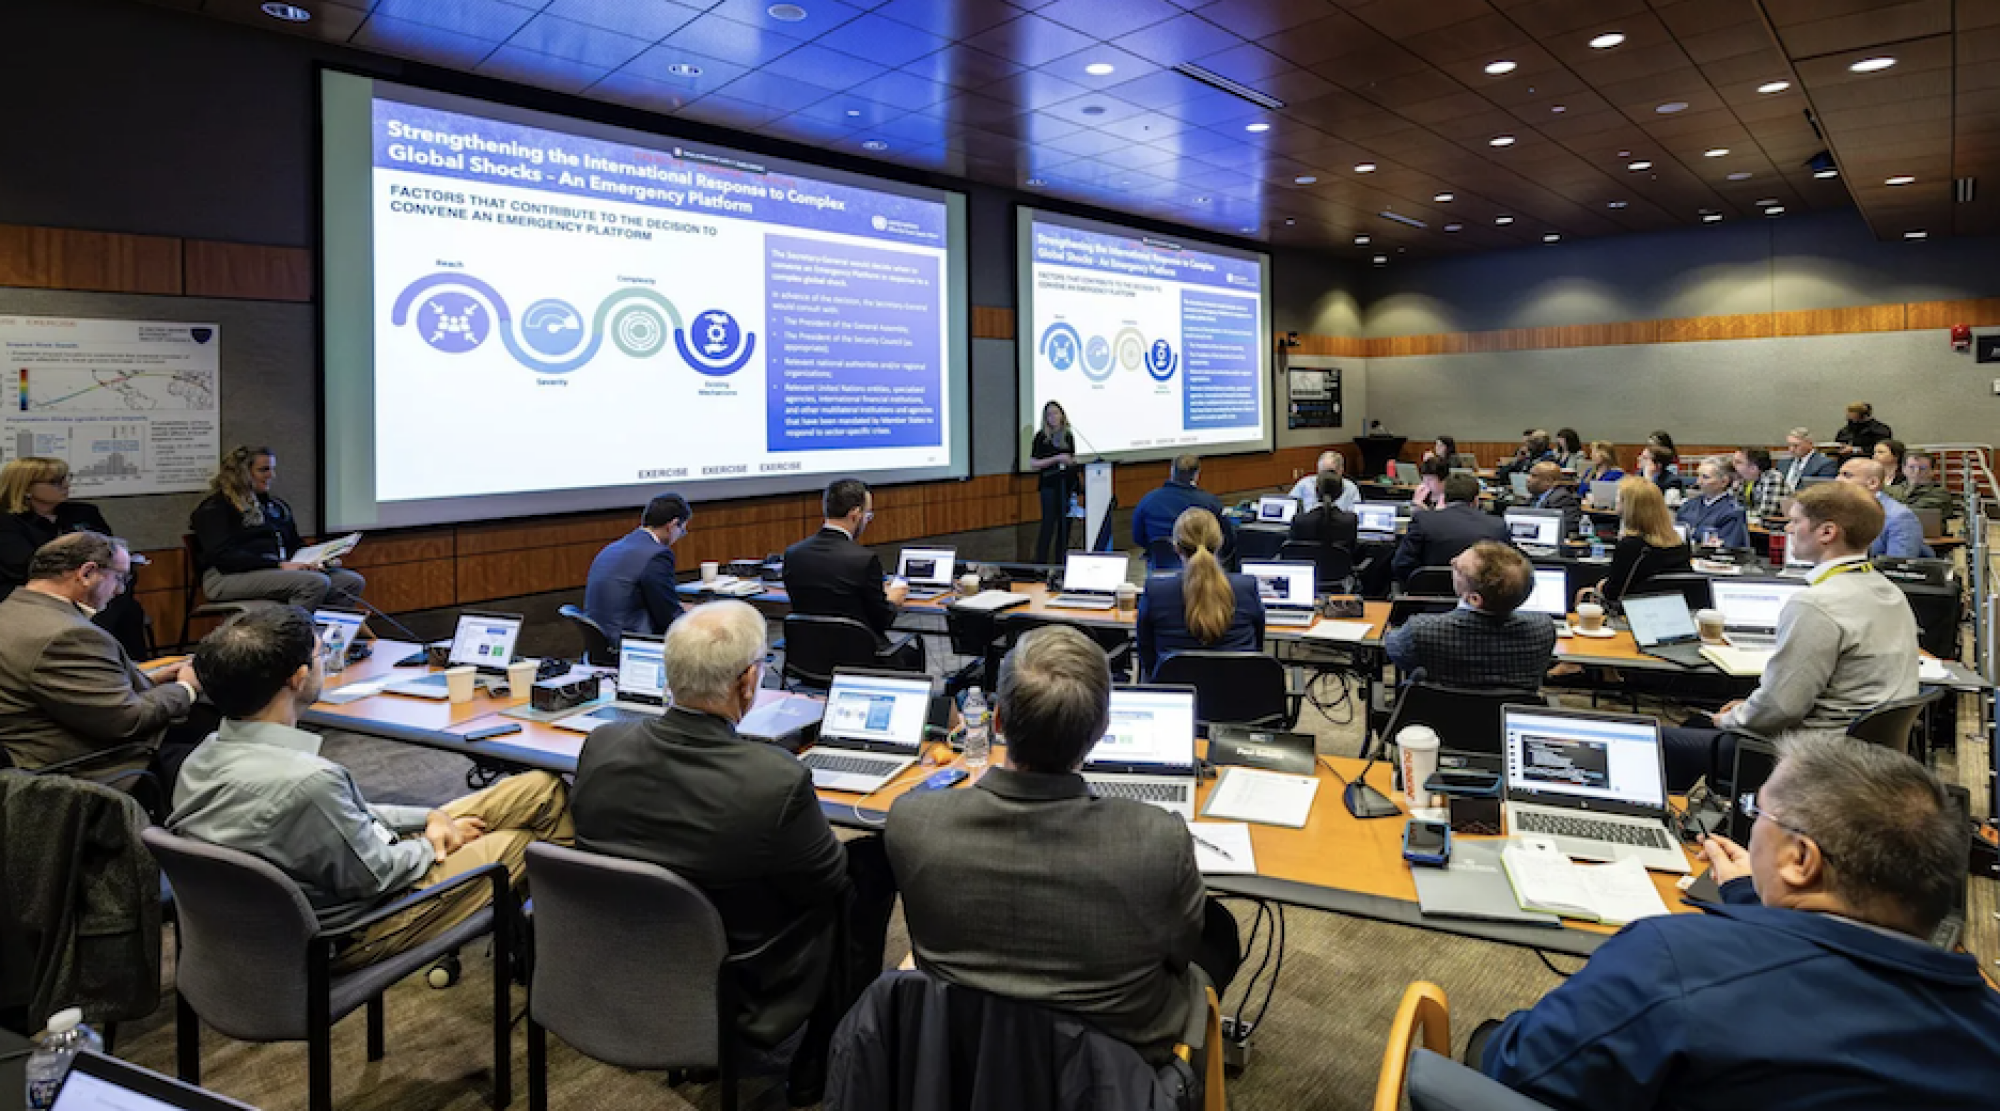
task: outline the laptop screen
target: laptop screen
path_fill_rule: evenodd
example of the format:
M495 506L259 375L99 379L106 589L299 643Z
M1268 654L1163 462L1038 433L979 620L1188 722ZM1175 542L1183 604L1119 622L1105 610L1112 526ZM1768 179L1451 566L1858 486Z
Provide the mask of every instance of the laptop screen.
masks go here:
M1103 593L1109 593L1128 580L1129 558L1126 554L1109 554L1071 552L1066 557L1064 590Z
M337 628L343 642L351 645L357 638L366 619L364 614L338 610L321 609L314 612L313 619L320 639L324 644Z
M462 614L458 620L449 659L451 664L504 669L513 658L515 645L523 619L516 615Z
M1775 630L1784 604L1792 595L1805 588L1805 584L1796 582L1736 581L1717 578L1710 582L1713 605L1724 614L1725 629Z
M1147 688L1116 688L1111 692L1108 729L1086 758L1086 767L1148 765L1182 768L1192 767L1195 761L1195 710L1193 689Z
M1509 510L1503 516L1513 542L1554 548L1561 544L1562 517L1560 511L1550 514L1546 514Z
M863 741L918 750L929 715L932 684L928 676L916 675L906 678L854 674L836 671L828 693L821 729L822 739Z
M1396 532L1396 506L1392 503L1364 503L1358 503L1355 510L1359 519L1358 531L1387 534Z
M617 689L620 698L636 698L653 702L663 702L666 690L663 637L627 633L620 641Z
M1264 522L1289 523L1299 510L1299 502L1289 497L1277 496L1265 496L1260 498L1258 509L1258 520Z
M1310 607L1315 599L1315 565L1303 562L1261 562L1247 561L1242 564L1242 572L1256 579L1260 599L1267 606Z
M912 583L945 586L950 585L955 563L955 548L904 548L900 554L898 575Z
M75 1058L52 1104L52 1111L250 1111L249 1106L97 1053L84 1053Z
M1683 595L1675 593L1652 595L1628 595L1621 602L1635 640L1643 648L1667 642L1691 639L1697 637L1697 628Z
M1534 586L1529 597L1519 608L1522 612L1543 614L1558 617L1567 616L1567 577L1562 568L1536 568L1533 572Z
M1599 800L1637 806L1664 807L1666 801L1658 723L1653 719L1571 712L1553 712L1524 707L1508 707L1503 710L1508 797L1525 801L1558 804L1566 800Z

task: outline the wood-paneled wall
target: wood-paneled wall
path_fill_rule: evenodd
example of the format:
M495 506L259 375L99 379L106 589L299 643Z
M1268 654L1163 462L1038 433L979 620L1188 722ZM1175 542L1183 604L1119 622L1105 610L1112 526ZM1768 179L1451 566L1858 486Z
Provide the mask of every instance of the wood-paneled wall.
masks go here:
M0 225L0 286L26 288L304 302L314 298L312 252L303 248L276 247L86 230Z

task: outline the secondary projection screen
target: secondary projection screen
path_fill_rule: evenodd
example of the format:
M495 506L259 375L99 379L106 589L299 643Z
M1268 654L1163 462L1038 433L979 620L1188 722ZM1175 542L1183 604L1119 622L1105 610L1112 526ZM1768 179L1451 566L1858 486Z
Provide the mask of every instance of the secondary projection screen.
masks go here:
M1127 228L1025 207L1018 209L1020 413L1020 465L1024 470L1045 403L1059 401L1077 432L1079 453L1123 460L1157 459L1190 450L1211 454L1272 448L1269 259L1265 254L1162 237Z
M630 506L667 487L697 500L811 489L840 474L887 482L963 477L968 471L964 196L814 167L328 71L322 81L327 526L343 530Z

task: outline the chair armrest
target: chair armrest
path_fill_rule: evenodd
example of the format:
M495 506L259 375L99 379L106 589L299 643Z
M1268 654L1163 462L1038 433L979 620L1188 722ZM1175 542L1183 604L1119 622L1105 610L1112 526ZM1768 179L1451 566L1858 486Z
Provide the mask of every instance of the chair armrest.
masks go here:
M75 769L105 761L143 754L150 755L153 749L147 742L130 742L43 766L32 770L33 774L74 774Z
M314 938L320 941L332 941L354 934L423 903L474 882L490 882L494 885L493 901L496 908L501 904L509 885L509 876L506 868L498 864L488 864L410 893L390 903L373 910L338 930L330 931L322 930Z

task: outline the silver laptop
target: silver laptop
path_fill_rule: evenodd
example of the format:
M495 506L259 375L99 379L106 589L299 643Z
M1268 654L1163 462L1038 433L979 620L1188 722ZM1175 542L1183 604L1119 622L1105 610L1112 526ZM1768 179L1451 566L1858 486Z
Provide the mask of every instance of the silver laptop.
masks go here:
M664 668L664 637L627 633L621 638L614 701L581 714L574 714L551 722L555 727L585 733L616 722L651 719L663 714L669 700Z
M1420 473L1418 464L1398 460L1394 465L1394 473L1398 485L1413 486L1420 482Z
M1704 664L1698 631L1683 594L1677 593L1628 595L1620 601L1637 647L1641 653L1687 667L1698 667Z
M1514 508L1504 511L1503 519L1513 543L1522 549L1552 554L1560 550L1564 517L1563 511L1554 509Z
M1667 825L1667 802L1659 724L1649 717L1526 706L1503 707L1505 755L1505 821L1510 834L1534 834L1551 838L1563 853L1584 860L1607 861L1631 856L1651 870L1687 874L1691 867Z
M1785 603L1796 593L1807 588L1803 581L1733 580L1718 577L1710 581L1713 606L1724 614L1724 633L1734 646L1756 648L1775 648L1779 616Z
M1567 573L1561 568L1537 568L1532 569L1533 583L1530 595L1518 608L1519 612L1544 614L1558 624L1567 624L1568 604Z
M1114 608L1116 588L1127 581L1129 573L1129 555L1125 553L1101 553L1069 552L1066 557L1062 592L1047 602L1050 607L1108 610Z
M448 667L473 666L483 675L504 676L507 666L514 658L515 645L523 622L521 615L465 613L459 616L447 663ZM442 700L448 697L446 676L441 673L432 673L386 687L385 692Z
M955 548L904 548L899 555L898 575L909 584L908 599L916 601L930 601L949 593L953 588L953 574L955 567Z
M828 693L817 742L798 757L810 772L815 788L868 793L878 790L919 760L933 693L933 679L922 674L836 668Z
M1312 562L1296 561L1269 562L1247 561L1242 564L1242 572L1253 577L1257 582L1259 596L1264 605L1266 626L1293 627L1308 627L1315 621L1315 566Z
M1588 508L1603 511L1616 510L1618 501L1617 483L1612 481L1596 480L1590 483L1586 496L1586 504Z
M1157 806L1189 821L1193 820L1196 779L1195 742L1195 693L1193 687L1167 686L1115 687L1110 698L1109 727L1086 758L1081 772L1096 796L1127 798Z
M1361 537L1377 541L1394 538L1397 526L1397 507L1395 503L1383 502L1361 502L1354 507L1358 520L1358 529Z
M1289 524L1298 513L1300 504L1297 500L1286 496L1264 496L1259 499L1257 510L1257 519L1259 523L1282 524Z
M50 1111L254 1111L247 1105L96 1052L85 1051L76 1055L54 1096Z

